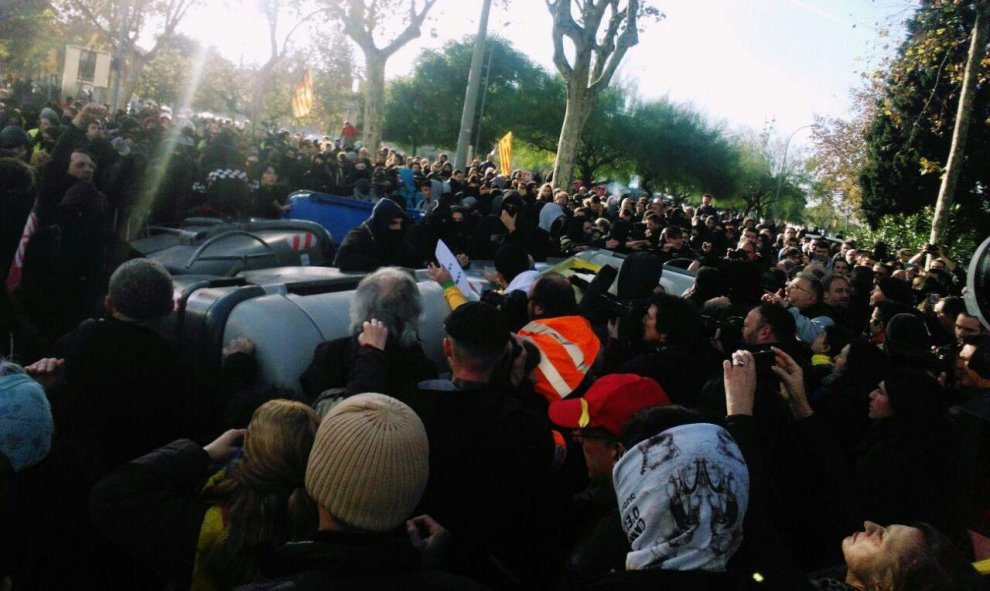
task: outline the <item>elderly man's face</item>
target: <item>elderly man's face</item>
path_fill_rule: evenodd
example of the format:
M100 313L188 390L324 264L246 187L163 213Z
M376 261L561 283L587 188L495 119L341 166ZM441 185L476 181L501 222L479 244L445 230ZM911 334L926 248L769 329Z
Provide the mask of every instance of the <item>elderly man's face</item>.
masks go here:
M786 287L786 292L792 304L799 309L804 309L814 305L817 301L817 297L812 289L809 281L805 279L793 279Z

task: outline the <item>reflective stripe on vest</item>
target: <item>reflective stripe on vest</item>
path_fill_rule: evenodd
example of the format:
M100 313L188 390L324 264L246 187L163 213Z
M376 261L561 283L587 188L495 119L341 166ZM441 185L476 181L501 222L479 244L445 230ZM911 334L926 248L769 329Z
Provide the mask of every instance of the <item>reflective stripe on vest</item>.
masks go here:
M587 320L578 316L533 320L520 330L519 334L534 343L541 353L541 359L535 370L535 389L551 401L565 397L576 389L589 370L600 349L600 343L594 334Z

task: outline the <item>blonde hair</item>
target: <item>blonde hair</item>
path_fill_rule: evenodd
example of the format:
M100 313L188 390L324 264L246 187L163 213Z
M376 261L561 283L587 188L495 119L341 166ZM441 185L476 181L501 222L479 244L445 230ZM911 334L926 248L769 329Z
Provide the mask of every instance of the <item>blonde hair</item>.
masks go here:
M318 512L315 504L305 492L304 483L307 462L320 421L315 411L307 405L289 400L270 400L254 411L245 436L242 458L221 478L202 491L203 500L228 507L229 533L223 541L206 552L203 569L223 587L254 581L261 574L253 552L263 544L284 542L306 538L318 529Z

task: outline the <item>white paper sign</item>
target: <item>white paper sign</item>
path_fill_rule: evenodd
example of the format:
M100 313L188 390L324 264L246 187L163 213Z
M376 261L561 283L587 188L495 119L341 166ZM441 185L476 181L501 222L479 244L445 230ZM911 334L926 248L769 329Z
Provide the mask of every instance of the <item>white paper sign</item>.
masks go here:
M449 248L442 240L438 240L435 251L436 258L440 266L447 270L455 284L466 297L473 300L479 299L479 294L471 285L456 257Z

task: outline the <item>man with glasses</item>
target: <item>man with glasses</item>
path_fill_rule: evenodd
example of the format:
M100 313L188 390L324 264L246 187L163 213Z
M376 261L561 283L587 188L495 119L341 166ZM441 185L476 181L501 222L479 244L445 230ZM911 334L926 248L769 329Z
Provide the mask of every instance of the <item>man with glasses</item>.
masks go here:
M785 307L795 320L798 338L809 345L828 327L835 324L834 320L829 316L827 307L822 304L824 293L824 288L822 283L815 275L803 272L797 274L786 286L784 296L770 294L764 295L764 300Z
M620 439L623 429L635 413L649 407L670 405L670 401L664 389L652 379L632 374L610 374L595 381L583 397L554 401L548 408L549 419L558 426L573 429L573 439L581 448L590 482L588 488L573 496L570 529L580 533L568 556L567 568L560 588L570 588L580 581L614 570L622 570L629 545L621 528L618 505L612 483L613 468L626 451Z

